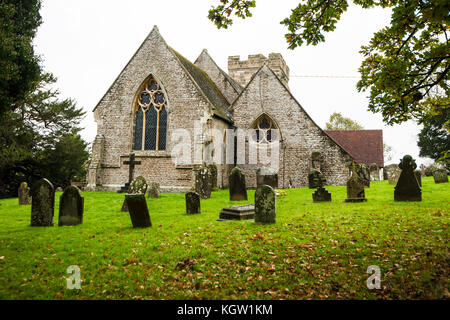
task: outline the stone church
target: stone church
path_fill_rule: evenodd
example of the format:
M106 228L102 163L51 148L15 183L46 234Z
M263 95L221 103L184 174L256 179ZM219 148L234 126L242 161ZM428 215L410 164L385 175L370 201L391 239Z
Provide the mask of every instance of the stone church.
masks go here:
M158 182L163 192L184 192L193 186L195 170L204 163L204 159L195 159L189 164L176 164L172 158L172 150L175 146L174 131L181 128L193 133L195 123L200 123L205 134L199 139L192 138L192 149L197 144L203 148L210 142L208 130L245 129L255 129L258 135L245 137L244 146L235 146L234 150L248 150L249 139L254 139L256 144L269 144L276 140L279 145L278 162L278 187L283 188L307 186L310 169L318 168L322 171L329 185L344 185L348 177L348 165L354 157L318 126L305 111L289 90L289 68L280 54L272 53L267 58L261 54L249 56L247 61L241 61L239 56L230 56L228 62L228 73L220 69L205 49L193 64L168 45L155 26L148 36L93 110L98 132L93 143L91 159L88 170L88 190L118 190L128 181L130 153L134 153L138 164L134 169L134 177L142 175L150 182ZM256 170L261 164L248 162L235 164L217 164L219 188L227 187L229 171L236 165L242 169L246 176L247 187L256 187ZM276 132L273 136L267 132Z

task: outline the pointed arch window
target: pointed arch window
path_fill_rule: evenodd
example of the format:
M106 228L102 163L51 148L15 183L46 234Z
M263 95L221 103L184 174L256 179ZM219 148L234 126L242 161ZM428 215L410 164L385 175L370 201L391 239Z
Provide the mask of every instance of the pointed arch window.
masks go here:
M167 112L167 100L160 84L151 75L145 85L138 95L135 107L135 133L134 150L166 150L167 122L168 113Z
M276 125L272 119L265 114L256 120L252 128L254 130L252 136L253 141L257 143L264 144L270 143L276 141L278 138L278 129Z

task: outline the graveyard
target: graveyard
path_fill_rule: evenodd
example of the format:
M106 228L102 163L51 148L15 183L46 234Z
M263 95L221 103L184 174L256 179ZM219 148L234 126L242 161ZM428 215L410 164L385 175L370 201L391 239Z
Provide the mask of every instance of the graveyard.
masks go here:
M228 189L212 191L210 199L201 199L201 214L187 214L185 193L162 193L156 198L144 197L152 223L146 228L134 228L128 212L121 212L125 197L125 193L109 192L80 192L84 198L84 210L80 224L59 226L60 191L55 194L53 227L30 227L31 205L19 205L18 198L0 199L0 299L76 299L85 300L110 299L449 299L449 248L450 194L448 183L435 183L432 177L423 177L420 202L394 201L394 185L385 181L371 181L370 187L364 189L366 201L348 203L346 186L326 186L326 191L331 194L331 201L313 202L314 189L304 188L284 189L276 199L276 223L257 223L254 219L217 221L223 207L255 204L255 190L247 189L247 199L231 201ZM381 290L369 290L366 285L367 268L372 265L379 266L381 271ZM67 268L73 265L79 266L82 280L80 290L70 290L66 288ZM127 204L133 210L133 202Z

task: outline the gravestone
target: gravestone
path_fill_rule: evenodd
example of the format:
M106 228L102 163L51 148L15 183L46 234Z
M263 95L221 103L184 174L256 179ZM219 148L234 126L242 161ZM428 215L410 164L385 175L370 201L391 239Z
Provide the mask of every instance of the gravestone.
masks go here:
M148 198L159 198L160 188L160 184L156 182L151 182L148 187Z
M251 204L249 205L245 205L226 207L222 209L220 213L219 220L244 220L253 219L255 216L255 205Z
M132 222L133 228L144 228L152 226L145 196L145 192L140 194L126 194L125 196L129 211L130 217Z
M368 167L364 164L356 164L356 169L357 175L359 178L364 187L370 187L370 171Z
M32 197L31 220L31 226L53 226L54 208L55 193L54 188L51 182L44 178L34 184L32 188Z
M422 178L421 171L419 170L415 170L414 173L420 187L422 187L422 183L421 178Z
M396 186L394 192L394 201L422 201L421 189L415 175L414 171L417 166L414 159L409 155L405 155L400 162L399 167L402 170Z
M60 196L59 213L59 219L58 226L64 226L77 225L83 223L84 203L84 199L81 195L80 190L74 186L70 186L65 189L63 194Z
M308 178L308 184L310 189L317 188L324 185L326 182L326 180L321 172L317 170L313 170L309 173Z
M148 186L144 177L140 176L139 176L131 182L129 189L129 194L141 194L145 195ZM121 212L128 212L127 200L126 196L125 198L122 207Z
M212 183L211 174L207 167L203 166L201 166L196 170L195 175L195 190L199 195L201 199L211 199Z
M29 195L30 189L27 184L26 182L22 182L18 190L18 197L19 205L29 205L31 204Z
M231 173L229 177L229 189L230 201L239 201L248 200L245 180L245 176L242 172L240 168L236 167L231 171Z
M313 200L313 202L327 202L331 201L331 194L323 187L321 186L316 189L316 191L312 194Z
M212 163L214 164L209 165L208 168L209 171L211 176L211 184L212 190L216 190L218 187L217 181L218 177L218 172L216 164Z
M373 163L369 166L370 178L373 181L379 181L380 179L380 170L378 166L374 163Z
M425 172L426 166L423 164L421 164L420 167L422 177L425 177L426 176Z
M448 178L447 171L443 169L438 169L433 172L433 176L435 183L447 183L449 182Z
M55 191L56 192L63 192L63 191L62 187L57 187Z
M347 198L344 202L364 202L368 200L365 198L365 194L363 182L361 180L358 176L357 171L357 165L354 161L352 164L352 168L351 172L352 174L350 178L347 182Z
M186 210L187 214L197 214L201 213L200 197L198 193L194 192L188 192L185 194Z
M401 171L401 170L397 164L393 164L389 165L384 168L384 176L387 181L388 179L388 183L391 184L397 184Z
M273 188L278 188L278 175L277 171L273 170L272 168L266 167L261 167L259 168L258 168L256 173L257 181L257 187L264 185L268 185L272 187Z
M276 197L273 188L267 185L264 185L257 188L255 194L255 222L268 223L276 223Z

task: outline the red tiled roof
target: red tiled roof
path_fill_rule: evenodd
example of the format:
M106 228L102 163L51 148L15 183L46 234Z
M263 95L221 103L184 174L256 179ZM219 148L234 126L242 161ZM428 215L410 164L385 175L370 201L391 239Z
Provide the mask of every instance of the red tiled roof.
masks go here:
M324 130L327 134L347 151L354 158L356 162L368 165L376 163L378 167L384 167L383 144L383 139L382 130Z

